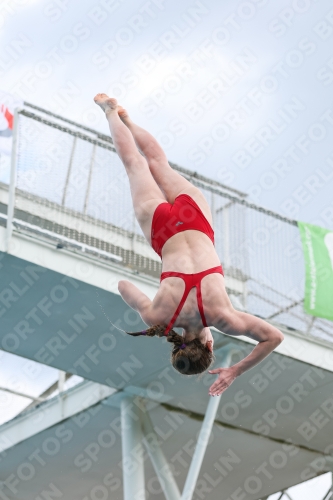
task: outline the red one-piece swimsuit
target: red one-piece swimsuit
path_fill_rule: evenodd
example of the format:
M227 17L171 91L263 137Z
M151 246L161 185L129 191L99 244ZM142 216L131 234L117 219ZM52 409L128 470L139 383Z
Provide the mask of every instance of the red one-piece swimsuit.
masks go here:
M188 194L181 194L176 198L174 203L162 202L156 209L153 216L151 235L152 247L161 258L162 256L162 249L167 240L176 234L188 230L197 230L204 233L211 239L214 245L214 231L210 224L195 201ZM182 308L191 289L195 287L197 290L197 301L200 314L204 328L208 326L204 313L201 290L201 281L206 276L213 273L218 273L224 275L222 265L208 269L198 273L190 274L175 272L162 272L160 280L161 281L169 277L180 277L185 282L185 289L180 302L171 320L167 326L164 335L168 335L174 324Z

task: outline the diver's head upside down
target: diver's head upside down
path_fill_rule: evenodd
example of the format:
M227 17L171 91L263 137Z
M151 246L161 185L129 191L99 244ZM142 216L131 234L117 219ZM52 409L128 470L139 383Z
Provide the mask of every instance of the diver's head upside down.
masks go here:
M204 344L197 338L184 342L184 338L171 329L166 337L167 341L174 344L171 354L171 362L174 368L182 374L185 375L189 375L200 374L209 368L214 361L214 357L210 343ZM130 335L135 336L140 336L142 335L151 337L155 336L164 337L165 333L167 327L160 325L155 325L145 330L138 332L125 332Z

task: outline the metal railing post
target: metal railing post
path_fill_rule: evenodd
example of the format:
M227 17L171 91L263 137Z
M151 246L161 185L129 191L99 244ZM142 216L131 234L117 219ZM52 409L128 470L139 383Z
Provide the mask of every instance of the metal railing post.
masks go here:
M70 179L72 168L75 152L77 140L77 136L74 136L70 157L69 163L67 171L64 189L62 199L62 206L65 206L66 199L69 181Z
M18 138L19 120L19 116L20 108L16 108L14 111L14 117L13 136L12 140L11 161L10 181L9 186L8 197L7 214L6 237L6 252L9 252L13 228L13 224L15 201L16 178L17 168L17 154Z
M215 215L220 212L222 212L222 216L223 238L223 264L225 269L231 266L230 257L230 223L229 211L230 207L234 204L234 201L229 201L229 202L215 211Z
M89 167L89 171L88 176L87 186L84 203L83 213L86 214L88 206L90 191L92 175L95 157L96 151L96 144L94 144L93 147L91 159Z
M229 203L223 210L223 234L224 264L227 270L230 266L230 235L229 214Z
M216 218L215 197L215 193L211 192L211 209L213 224L213 229L215 228L216 222Z

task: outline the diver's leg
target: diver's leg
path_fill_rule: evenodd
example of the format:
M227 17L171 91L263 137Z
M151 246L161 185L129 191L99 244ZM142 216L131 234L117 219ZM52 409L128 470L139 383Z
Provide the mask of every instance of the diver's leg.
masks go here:
M179 194L187 194L193 198L212 225L212 217L209 205L201 191L190 182L172 168L169 164L166 156L162 148L154 137L150 133L133 122L125 109L119 105L118 112L121 119L131 132L138 148L146 158L151 172L156 182L163 192L167 200L172 203Z
M151 173L146 160L140 153L137 148L131 133L118 116L117 103L115 99L110 98L105 94L97 94L94 100L105 112L109 125L112 138L118 155L123 163L129 178L130 186L134 209L136 217L145 236L150 243L152 217L157 206L166 200L161 190L155 181Z

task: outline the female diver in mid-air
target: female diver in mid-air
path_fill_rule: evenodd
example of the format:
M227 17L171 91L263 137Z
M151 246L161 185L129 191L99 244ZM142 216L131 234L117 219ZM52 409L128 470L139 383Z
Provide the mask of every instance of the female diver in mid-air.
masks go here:
M244 335L259 342L252 352L241 361L231 367L209 370L210 374L218 374L218 379L210 386L209 395L220 396L237 377L259 363L283 341L283 335L279 330L259 318L234 309L226 293L222 267L214 247L214 232L212 228L212 217L209 206L200 190L171 168L161 147L149 133L132 122L125 110L105 94L97 94L94 99L106 114L115 148L128 174L135 215L147 240L162 259L161 285L153 301L128 281L121 280L118 286L121 296L128 305L138 312L149 328L134 335L167 336L168 341L173 343L172 364L180 373L188 375L200 373L209 368L213 360L213 338L208 326L213 326L221 331L234 336ZM184 328L182 337L172 330L173 326Z

